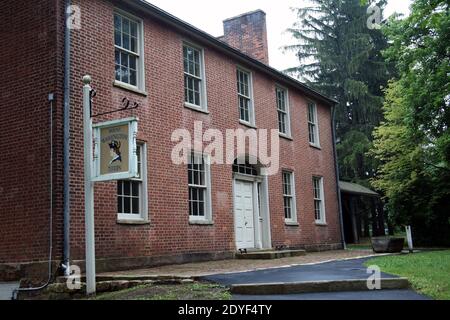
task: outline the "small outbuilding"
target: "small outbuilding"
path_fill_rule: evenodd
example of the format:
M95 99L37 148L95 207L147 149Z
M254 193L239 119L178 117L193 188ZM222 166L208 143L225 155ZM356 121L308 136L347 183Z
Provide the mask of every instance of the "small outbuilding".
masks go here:
M380 195L376 192L364 186L350 182L340 181L339 185L340 187L342 202L343 220L345 240L347 244L360 243L361 239L386 235L385 223L384 206Z

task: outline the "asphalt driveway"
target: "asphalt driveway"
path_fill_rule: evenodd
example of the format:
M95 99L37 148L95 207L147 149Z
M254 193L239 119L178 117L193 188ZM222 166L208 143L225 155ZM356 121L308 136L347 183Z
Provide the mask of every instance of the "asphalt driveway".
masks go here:
M361 259L329 262L320 264L298 266L239 273L214 275L205 277L203 279L228 286L236 284L295 282L333 280L367 279L371 274L367 274L367 268L363 265L369 258ZM253 296L239 295L234 295L233 298L237 300L426 300L430 299L411 290L382 290L380 291L350 292L336 292L282 295ZM381 276L386 279L398 277L393 275L382 273Z
M366 279L371 275L367 273L367 268L362 264L369 259L367 258L363 259L349 260L330 262L312 265L306 265L290 267L239 273L216 275L208 276L203 279L210 281L217 282L224 285L238 284L261 283L297 282L310 281L333 280ZM382 273L382 278L398 278L395 276Z

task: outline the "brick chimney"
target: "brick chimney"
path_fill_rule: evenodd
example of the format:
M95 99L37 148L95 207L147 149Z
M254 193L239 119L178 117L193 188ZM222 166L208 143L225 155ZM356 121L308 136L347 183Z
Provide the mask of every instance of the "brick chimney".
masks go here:
M269 64L267 33L266 22L266 15L264 11L260 10L257 10L227 19L223 21L224 32L224 36L218 38L222 41L248 55L266 64Z

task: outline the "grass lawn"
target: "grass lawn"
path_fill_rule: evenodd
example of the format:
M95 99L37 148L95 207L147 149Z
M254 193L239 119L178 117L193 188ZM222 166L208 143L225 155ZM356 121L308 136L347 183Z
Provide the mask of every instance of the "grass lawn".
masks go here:
M379 266L383 272L405 277L409 279L414 289L419 292L435 299L444 300L450 300L450 250L445 251L439 251L413 254L393 256L388 256L371 259L365 263L366 266L375 265Z
M100 294L93 298L90 299L94 300L231 300L231 295L227 288L218 285L206 283L190 283L188 284L160 285L146 285L115 292Z

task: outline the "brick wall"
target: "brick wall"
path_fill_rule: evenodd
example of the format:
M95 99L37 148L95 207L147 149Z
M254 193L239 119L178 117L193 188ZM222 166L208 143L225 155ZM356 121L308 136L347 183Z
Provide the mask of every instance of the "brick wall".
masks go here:
M210 48L205 47L205 58L209 115L200 113L184 108L182 40L190 40L189 35L177 33L168 26L123 6L119 7L144 19L146 87L148 93L146 97L113 86L114 73L113 18L114 2L96 0L82 3L82 30L73 33L73 96L72 117L73 141L81 141L71 145L73 175L72 184L72 259L84 258L83 178L81 89L83 74L90 74L93 78L93 86L97 91L93 112L101 112L119 106L121 98L126 97L141 104L141 108L95 121L132 116L139 116L139 139L147 143L148 153L148 188L150 225L130 226L117 224L116 183L104 183L96 185L95 205L96 231L96 252L99 257L130 257L172 255L191 252L235 251L232 197L232 167L225 165L212 167L212 193L214 226L189 226L188 206L187 167L173 165L170 158L174 143L170 141L173 130L186 127L192 131L194 121L203 120L204 131L210 128L222 129L244 127L239 124L236 85L236 61ZM315 244L335 244L340 242L336 191L331 136L330 111L329 107L318 105L322 150L310 148L307 138L306 97L289 87L293 136L294 141L282 140L281 167L295 170L296 176L297 204L300 227L286 227L284 221L281 174L269 178L272 238L275 245L305 246ZM253 72L256 121L258 128L276 129L278 124L274 94L275 82L261 73ZM328 226L315 226L312 190L312 174L324 176L325 198Z
M58 174L62 169L60 160L62 156L61 140L62 116L61 72L56 71L62 66L61 42L62 38L56 35L57 30L62 31L63 13L57 1L42 0L34 1L18 0L16 1L2 1L0 5L0 37L2 41L0 48L0 70L2 70L2 88L0 92L1 115L0 119L2 151L0 155L0 263L16 262L44 261L48 259L49 245L49 219L50 197L49 187L50 177L49 169L50 159L50 109L48 98L50 92L55 93L54 112L54 169L53 173L54 191L54 257L60 256L62 235L58 232L62 223L60 207L62 206L62 181Z
M121 225L117 223L116 182L98 183L95 188L96 253L98 258L151 257L211 252L230 252L235 250L232 189L232 169L230 165L212 166L212 198L214 226L189 225L187 167L173 165L171 159L173 129L186 128L193 130L193 121L202 120L205 129L247 128L239 124L236 85L236 61L205 45L205 56L209 115L184 108L182 42L191 36L177 32L170 27L121 5L120 1L95 0L89 1L73 0L81 9L81 30L72 30L71 101L71 235L71 256L73 260L84 259L83 131L82 126L82 78L86 73L92 76L97 95L94 101L94 113L110 110L119 106L123 96L140 103L139 109L99 118L95 122L132 116L139 116L139 140L147 142L149 215L150 225ZM1 92L3 141L14 140L0 155L0 201L1 205L0 263L46 260L48 245L49 174L48 111L47 93L57 92L55 111L55 168L54 172L55 240L55 258L62 258L62 148L63 14L63 1L49 1L17 1L0 5L0 29L9 46L2 46L0 63L8 86ZM308 143L306 106L307 98L289 86L293 141L282 139L280 167L295 170L299 227L289 227L284 224L281 172L269 178L270 208L273 244L297 247L340 243L329 107L318 105L322 150L311 148ZM113 13L115 5L144 19L146 96L114 87L114 58ZM276 83L261 72L253 72L256 123L259 128L276 129L278 125L274 91ZM315 226L312 190L312 175L324 175L326 210L328 226ZM37 15L37 8L46 13ZM13 25L15 32L6 32Z

